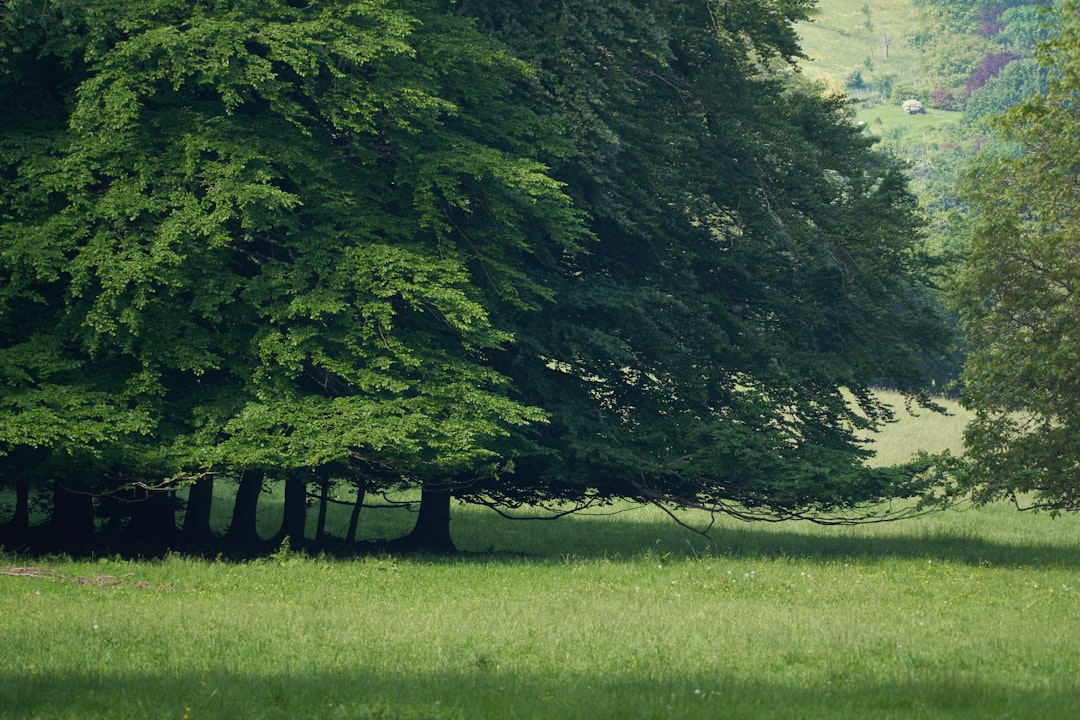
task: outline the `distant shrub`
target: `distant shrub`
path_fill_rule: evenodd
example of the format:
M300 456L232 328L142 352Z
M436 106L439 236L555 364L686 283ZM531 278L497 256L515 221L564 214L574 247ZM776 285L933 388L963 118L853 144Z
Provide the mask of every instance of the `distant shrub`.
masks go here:
M919 101L915 99L909 99L902 102L902 107L907 114L922 114L926 112L924 105Z
M844 84L847 88L859 90L865 88L865 82L860 69L856 68L849 72L844 79Z
M917 100L925 105L929 103L929 92L920 87L915 83L911 81L896 81L891 89L890 102L895 105L901 106L905 100L912 99Z
M936 108L944 110L952 110L956 109L956 99L953 93L948 88L938 88L931 92L930 99L932 105Z
M1011 52L1002 52L998 53L989 53L985 55L979 65L972 73L966 87L966 93L967 97L984 86L989 80L997 76L1003 68L1015 60L1020 60L1021 56Z

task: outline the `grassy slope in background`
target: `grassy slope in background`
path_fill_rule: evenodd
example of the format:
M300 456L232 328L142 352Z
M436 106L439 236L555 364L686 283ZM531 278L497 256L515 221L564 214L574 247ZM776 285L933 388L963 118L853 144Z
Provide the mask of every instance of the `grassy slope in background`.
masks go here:
M897 83L912 83L916 78L917 52L908 43L916 29L916 8L913 0L884 0L871 5L860 0L819 0L818 9L812 22L798 24L798 29L807 58L800 65L809 77L824 76L841 85L853 70L860 70L866 87L863 91L845 88L855 99L875 102L873 106L860 109L857 116L873 134L898 143L906 135L920 135L957 121L962 114L929 108L925 114L909 115L898 105L876 104L880 99L880 92L874 90L875 82L886 76L892 76ZM889 59L885 60L882 40L886 35L890 38Z

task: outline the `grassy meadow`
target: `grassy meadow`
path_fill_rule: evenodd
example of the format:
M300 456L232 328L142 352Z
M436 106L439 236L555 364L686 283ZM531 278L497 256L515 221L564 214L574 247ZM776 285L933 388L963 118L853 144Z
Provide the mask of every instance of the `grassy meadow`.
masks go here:
M949 125L959 122L962 117L961 112L928 108L925 113L915 114L907 114L900 105L885 104L858 110L855 115L858 120L864 122L870 131L879 136L887 136L902 132L919 135L943 129Z
M0 718L172 718L183 720L250 718L1073 718L1080 710L1080 518L1024 514L999 506L952 511L895 524L829 528L793 523L750 525L721 520L707 538L684 530L653 508L549 521L509 521L481 508L456 507L453 524L459 547L472 551L453 558L379 556L342 560L280 552L269 558L241 563L172 557L150 562L0 556ZM891 438L881 438L882 462L912 453L924 424L942 423L924 433L931 450L954 443L961 419L901 410ZM373 511L387 527L411 521L406 512Z
M481 510L459 510L455 522L461 545L479 547L497 541L499 552L449 558L375 557L346 561L288 555L240 564L173 558L143 564L106 558L93 562L5 557L0 578L0 716L7 718L654 718L894 718L1077 717L1080 707L1080 522L993 509L943 514L897 525L839 529L789 525L751 526L723 523L710 540L691 535L651 511L507 526Z
M894 76L896 81L911 81L917 53L908 43L915 30L917 9L913 0L886 0L869 4L863 0L819 0L817 10L811 21L798 24L797 28L803 49L808 59L799 64L810 74L825 74L842 81L852 70L859 69L868 85L878 76ZM887 35L890 39L888 60L884 56L883 39Z

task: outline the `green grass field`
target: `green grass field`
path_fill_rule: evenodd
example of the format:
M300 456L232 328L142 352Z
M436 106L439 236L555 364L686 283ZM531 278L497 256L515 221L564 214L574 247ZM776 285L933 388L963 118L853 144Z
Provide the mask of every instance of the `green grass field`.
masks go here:
M879 433L865 435L871 442L876 455L870 464L881 466L895 465L909 460L918 452L938 453L948 450L959 455L963 449L962 435L964 427L970 418L970 413L954 401L943 399L936 400L945 408L945 413L940 413L918 407L905 402L902 395L895 392L879 391L878 396L894 410L895 422L887 425Z
M868 85L879 75L895 76L897 81L911 81L917 53L908 43L915 29L916 6L912 0L886 0L869 4L861 0L819 0L817 12L811 22L800 23L797 27L804 51L810 58L801 64L810 75L824 73L842 81L853 69L860 69ZM887 35L890 39L888 60L884 56L883 39Z
M9 718L693 718L1074 718L1080 710L1080 519L1026 515L998 507L937 515L899 524L857 528L722 523L711 539L697 537L649 509L545 523L510 522L479 509L458 508L454 519L460 545L497 551L453 558L377 557L346 561L288 555L240 564L172 558L144 563L107 559L89 562L4 556L0 565L0 717Z
M864 123L867 131L881 139L895 152L901 152L905 157L917 158L921 156L919 149L940 142L944 136L940 131L959 122L963 115L959 112L929 109L925 113L909 115L899 105L885 104L862 109L856 112L856 119Z
M1080 517L1022 514L1008 507L963 508L898 523L856 527L821 527L800 523L744 524L722 518L706 538L680 527L656 509L621 506L599 514L548 521L506 521L487 509L457 506L452 527L463 554L455 557L377 556L347 560L282 553L244 564L173 557L149 562L31 558L0 552L0 717L13 719L240 718L1075 718L1080 713ZM953 405L949 416L906 411L896 395L885 396L897 406L897 422L875 440L880 463L899 462L918 450L958 449L964 414ZM400 509L365 510L368 531L391 537L407 528L413 517ZM263 504L268 531L280 516L277 493ZM681 519L702 526L708 518L686 513Z

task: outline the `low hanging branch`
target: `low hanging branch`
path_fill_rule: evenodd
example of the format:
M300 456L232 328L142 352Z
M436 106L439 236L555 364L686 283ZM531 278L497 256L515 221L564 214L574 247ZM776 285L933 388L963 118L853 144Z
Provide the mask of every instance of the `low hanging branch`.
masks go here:
M719 499L701 500L695 499L690 495L677 495L658 491L652 488L642 472L640 482L628 480L632 488L651 504L661 509L679 525L706 537L714 525L717 514L723 514L742 521L751 522L781 522L793 520L807 521L822 526L850 526L883 523L924 516L957 505L958 501L939 502L929 506L918 503L901 507L894 506L892 502L864 507L856 516L821 510L806 510L771 506L760 510L747 507L736 502ZM710 521L704 530L696 528L677 517L671 508L702 511L709 514ZM681 485L698 486L705 492L715 491L716 487L702 481L695 481L673 472Z
M163 479L159 482L153 483L140 480L129 481L105 490L98 490L78 489L59 482L57 486L65 492L75 495L87 496L95 498L108 498L121 503L135 503L144 501L126 496L123 494L134 489L142 490L148 493L175 492L208 477L216 477L222 473L211 471L201 473L180 475Z

